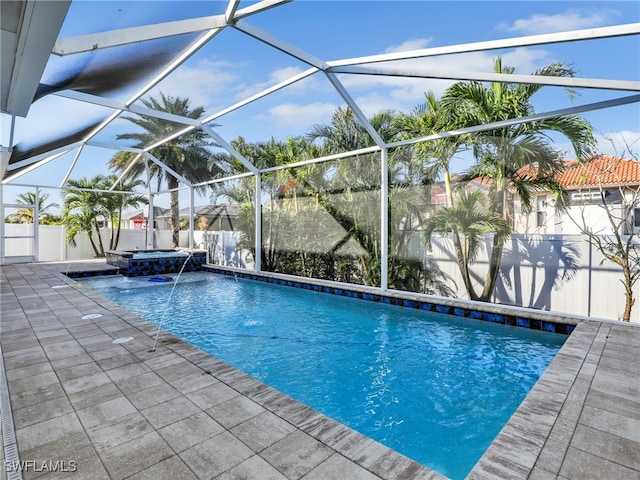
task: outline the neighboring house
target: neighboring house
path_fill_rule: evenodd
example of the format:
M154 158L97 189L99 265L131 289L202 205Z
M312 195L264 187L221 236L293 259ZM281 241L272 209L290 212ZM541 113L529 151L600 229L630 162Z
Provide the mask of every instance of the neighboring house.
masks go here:
M148 226L148 215L149 209L147 205L145 208L129 212L123 213L121 223L121 228L139 230L146 230ZM168 220L170 219L170 210L165 208L154 206L154 217L156 229L165 230L169 228Z
M240 209L240 205L236 204L219 204L217 205L211 205L195 207L195 228L199 230L218 231L236 231L236 228ZM189 209L183 210L180 211L180 217L188 219L189 213Z
M216 205L194 206L194 229L204 231L235 231L239 213L239 205L235 204L220 204ZM186 207L179 210L181 229L188 229L188 225L190 212L190 208ZM161 220L169 226L171 221L171 212L167 208L164 213L156 219Z
M605 203L616 218L621 219L624 214L629 221L633 230L618 232L622 234L640 233L640 198L638 193L640 188L640 162L603 155L582 163L573 160L565 161L565 169L557 175L557 181L570 193L571 205L566 212L558 212L551 192L540 191L535 195L532 210L528 215L523 213L516 214L514 220L514 233L564 234L580 234L579 225L587 224L596 234L608 235L613 233L602 203L600 189L605 192ZM515 212L521 212L519 199L515 198Z

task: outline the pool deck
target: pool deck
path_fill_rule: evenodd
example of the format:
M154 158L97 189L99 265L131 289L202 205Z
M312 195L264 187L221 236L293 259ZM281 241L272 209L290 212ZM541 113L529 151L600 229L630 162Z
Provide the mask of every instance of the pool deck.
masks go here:
M34 478L111 479L341 479L446 479L441 475L324 416L165 332L161 334L156 352L150 352L156 327L62 274L69 266L65 263L7 265L1 267L0 343L4 372L0 377L3 465L14 465L18 455L24 469L21 476L9 468L0 469L0 479ZM536 385L469 475L470 479L640 479L640 325L582 320ZM75 262L72 270L105 269L103 262ZM131 342L114 344L112 340L133 337ZM88 314L102 314L99 318L81 318Z

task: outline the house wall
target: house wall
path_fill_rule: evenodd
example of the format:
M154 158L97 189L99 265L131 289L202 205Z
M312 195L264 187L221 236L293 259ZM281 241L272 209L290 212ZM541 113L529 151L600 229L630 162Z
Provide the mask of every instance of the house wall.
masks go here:
M579 226L587 224L596 234L607 235L613 234L613 229L608 219L604 206L598 203L571 206L564 212L557 212L551 194L540 193L534 198L532 211L528 214L522 212L521 202L517 198L514 202L514 210L516 214L514 220L514 232L526 234L567 234L572 235L581 233ZM624 195L626 203L630 206L636 200L636 207L640 207L637 203L639 194L634 190L627 190ZM622 205L617 203L607 205L616 219L622 219ZM633 209L631 209L629 221L633 226ZM640 233L640 225L633 229L636 234ZM540 214L545 220L538 226Z

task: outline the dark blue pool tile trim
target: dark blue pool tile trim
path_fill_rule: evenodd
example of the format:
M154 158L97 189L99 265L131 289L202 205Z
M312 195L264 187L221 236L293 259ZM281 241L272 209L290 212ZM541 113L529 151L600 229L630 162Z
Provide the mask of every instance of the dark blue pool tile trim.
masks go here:
M184 255L176 256L171 256L169 251L166 257L158 258L136 259L129 253L123 254L115 252L107 252L107 263L115 266L119 268L121 274L129 277L158 275L172 273L178 273L183 269L187 272L202 271L202 265L207 262L206 252L193 252L192 256L188 260L184 267L185 259Z
M103 276L109 276L116 275L120 274L120 271L117 267L116 269L102 270L80 271L76 271L62 272L68 277L74 279L88 278L92 277Z
M213 273L245 279L255 280L285 286L298 288L364 300L446 314L461 317L523 328L567 335L571 334L575 328L574 325L536 319L525 318L513 315L486 312L459 307L395 297L390 295L377 294L348 289L344 287L335 287L310 283L302 281L283 279L260 275L247 272L230 271L205 265L204 269Z

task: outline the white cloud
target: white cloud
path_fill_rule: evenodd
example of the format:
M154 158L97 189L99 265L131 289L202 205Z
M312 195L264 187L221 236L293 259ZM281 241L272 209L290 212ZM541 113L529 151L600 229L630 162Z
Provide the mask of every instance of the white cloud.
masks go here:
M414 78L395 76L359 75L342 74L339 78L347 90L357 97L357 102L366 114L370 115L384 109L393 109L408 112L424 100L424 93L431 90L438 97L456 80L447 80L423 78ZM463 72L467 73L480 72L492 73L495 55L490 52L475 52L442 57L411 59L380 63L386 67L393 67L411 72L430 74L451 74L455 72ZM516 73L530 74L540 67L553 61L549 53L542 49L520 48L503 55L503 65L514 66Z
M431 38L421 38L419 39L414 39L408 40L399 45L395 46L391 46L386 49L384 53L392 53L409 51L423 49L428 47L432 43L433 39Z
M315 102L307 105L288 103L284 103L271 108L265 113L254 117L260 120L272 122L280 127L290 127L301 128L306 131L311 125L329 122L331 116L338 107L338 105L330 103Z
M523 19L519 19L510 24L504 23L500 24L499 28L509 31L528 35L533 34L539 34L590 28L601 26L607 22L617 14L612 10L602 9L589 12L589 13L577 10L568 11L564 13L553 15L537 14Z
M204 60L193 66L185 65L171 74L150 92L150 96L156 96L160 90L167 95L178 96L188 96L191 102L191 107L206 106L206 113L213 113L212 108L221 108L228 105L224 102L236 94L242 87L239 74L234 73L232 68L237 70L239 66L211 60Z
M620 131L616 132L596 133L596 139L598 143L598 152L601 153L616 156L622 156L628 158L640 159L640 132L626 131Z
M235 93L238 99L246 98L256 94L264 90L287 80L306 70L298 67L284 67L286 68L277 69L271 72L267 81L244 85L242 90ZM319 74L317 73L285 87L287 94L295 95L299 96L304 95L306 96L310 91L315 92L322 90L327 91L328 89L327 83L319 80Z

